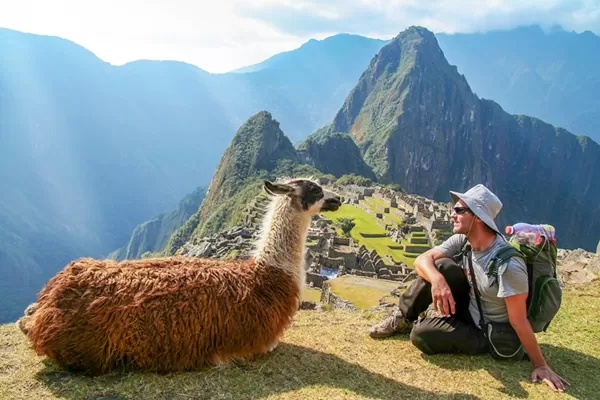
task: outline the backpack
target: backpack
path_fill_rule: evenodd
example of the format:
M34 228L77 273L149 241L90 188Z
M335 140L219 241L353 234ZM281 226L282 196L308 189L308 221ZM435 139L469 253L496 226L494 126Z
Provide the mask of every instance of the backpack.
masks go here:
M558 279L556 267L557 259L557 246L545 237L541 244L533 245L519 243L516 236L512 236L505 247L499 249L488 265L487 276L497 278L498 268L512 257L521 257L527 266L528 284L529 291L526 303L528 319L535 333L546 331L550 323L556 315L560 308L562 300L562 289Z

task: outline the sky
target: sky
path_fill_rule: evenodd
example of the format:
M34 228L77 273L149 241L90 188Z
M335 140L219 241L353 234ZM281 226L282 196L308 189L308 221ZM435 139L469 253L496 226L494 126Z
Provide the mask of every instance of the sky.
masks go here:
M26 32L63 37L85 47L103 60L118 66L137 59L176 60L191 63L209 72L220 73L260 62L277 53L294 49L312 38L321 39L339 33L351 33L388 40L411 25L421 25L436 33L479 32L496 29L507 29L522 25L538 24L548 28L559 25L567 30L579 32L590 30L600 36L600 0L321 0L177 0L17 0L0 0L0 27Z

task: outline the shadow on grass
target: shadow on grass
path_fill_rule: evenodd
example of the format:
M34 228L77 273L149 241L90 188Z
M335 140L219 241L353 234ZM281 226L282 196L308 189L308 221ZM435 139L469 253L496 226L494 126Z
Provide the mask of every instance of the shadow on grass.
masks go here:
M282 343L274 352L256 361L197 372L175 373L163 375L147 373L111 374L93 378L73 374L63 370L47 362L46 367L37 374L38 381L45 385L59 397L69 399L141 399L150 400L183 398L188 399L206 399L217 398L254 399L308 389L316 385L321 394L327 388L334 388L345 397L355 394L368 398L379 399L479 399L469 394L431 392L398 382L333 355L300 346ZM311 397L308 393L297 393L299 397Z
M546 360L552 369L571 384L566 386L565 392L577 399L589 399L598 398L600 391L600 381L596 375L600 369L600 359L578 351L547 344L541 344L540 346ZM532 367L529 361L514 362L508 361L497 361L486 355L476 356L448 355L429 355L421 354L424 359L443 368L452 370L467 369L484 369L504 386L500 391L512 397L521 398L529 398L529 393L522 387L521 382L530 382ZM465 361L464 364L456 361L462 357L471 359L475 357L480 358L480 362ZM544 382L539 383L546 386ZM548 386L549 391L553 390Z

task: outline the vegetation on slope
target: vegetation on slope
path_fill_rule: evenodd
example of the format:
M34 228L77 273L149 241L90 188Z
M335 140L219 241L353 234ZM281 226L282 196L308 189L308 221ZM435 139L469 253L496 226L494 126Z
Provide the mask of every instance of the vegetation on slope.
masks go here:
M200 186L181 200L177 209L169 212L162 213L156 217L137 226L134 230L131 237L126 245L110 254L109 257L116 260L131 259L139 258L145 255L152 254L161 254L173 233L183 226L199 208L201 203L205 196L206 188Z
M341 218L350 218L354 220L355 224L354 228L350 231L351 236L356 243L363 245L369 250L375 249L381 257L390 256L394 262L403 262L409 266L413 266L414 258L411 253L407 253L402 250L389 248L392 246L399 246L400 244L396 242L386 235L386 230L377 223L377 218L363 210L353 205L347 204L343 204L337 212L322 216L327 219L331 219L334 223L339 224ZM366 237L361 234L374 234L383 235L380 237ZM339 229L338 233L341 234L341 229Z
M312 135L296 145L300 158L305 162L315 167L324 173L328 173L339 177L346 174L356 174L372 180L376 179L375 175L371 169L363 159L359 149L351 136L346 133L336 132L331 132L329 127L325 127L320 129Z
M202 237L214 234L231 226L242 223L242 211L261 190L264 180L274 180L280 177L290 176L297 177L318 177L327 175L310 165L301 162L292 144L279 127L279 123L268 111L261 111L253 116L241 126L223 155L212 179L205 198L199 210L171 236L165 250L165 254L173 254L187 241L193 242Z

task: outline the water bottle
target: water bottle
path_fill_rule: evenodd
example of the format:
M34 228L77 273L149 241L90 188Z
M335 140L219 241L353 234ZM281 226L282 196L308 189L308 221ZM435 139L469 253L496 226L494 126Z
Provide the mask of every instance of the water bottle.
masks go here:
M522 231L518 231L515 235L516 239L519 244L529 245L532 246L537 244L538 240L538 234L534 232Z
M538 245L543 243L546 239L556 244L555 229L552 225L544 224L530 224L521 222L513 225L506 226L504 233L517 235L517 239L521 244Z

